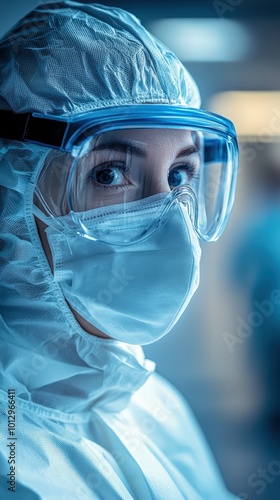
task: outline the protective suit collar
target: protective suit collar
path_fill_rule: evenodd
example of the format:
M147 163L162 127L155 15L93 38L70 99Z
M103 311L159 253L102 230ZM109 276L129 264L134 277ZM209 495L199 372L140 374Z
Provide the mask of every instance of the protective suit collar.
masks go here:
M15 388L16 394L23 399L65 413L75 414L88 412L102 408L102 411L115 412L119 411L126 407L133 393L142 386L154 368L154 363L145 359L141 347L103 339L99 339L88 334L88 338L78 335L74 335L76 341L69 341L66 334L51 338L33 350L7 343L1 339L0 347L5 356L1 357L1 365L0 386L6 391L11 388ZM57 351L64 351L65 355L63 360ZM2 332L6 329L6 325L1 324Z

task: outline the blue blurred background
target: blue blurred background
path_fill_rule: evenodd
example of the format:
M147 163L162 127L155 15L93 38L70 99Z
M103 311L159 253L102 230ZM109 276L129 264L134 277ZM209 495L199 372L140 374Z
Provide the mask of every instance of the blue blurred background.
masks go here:
M180 390L190 403L206 435L228 488L244 499L280 500L280 63L279 58L280 36L280 4L271 0L191 0L166 2L154 0L143 0L136 2L121 0L108 0L105 4L125 8L140 18L143 24L167 45L174 50L196 79L201 91L203 108L222 114L233 120L237 128L240 151L240 171L235 205L231 219L222 238L216 243L202 244L203 250L200 287L184 315L171 333L159 342L145 348L146 355L156 361L158 370ZM2 21L0 27L1 35L19 18L41 2L33 0L13 2L1 0Z

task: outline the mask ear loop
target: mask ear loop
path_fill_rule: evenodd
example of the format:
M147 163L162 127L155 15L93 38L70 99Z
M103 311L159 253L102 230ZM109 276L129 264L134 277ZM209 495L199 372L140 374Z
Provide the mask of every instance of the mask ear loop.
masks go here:
M48 212L50 216L46 216L44 213L37 205L33 204L33 215L46 224L47 226L46 231L49 226L65 236L70 253L72 254L71 246L70 245L68 235L69 232L66 227L59 218L55 217L49 210L47 204L41 195L39 191L35 193L36 190L34 192L38 198L44 207L44 209Z
M37 217L43 222L47 225L52 227L62 233L62 229L65 227L61 220L53 215L50 208L45 200L42 195L38 187L36 185L34 192L34 193L38 199L44 209L49 215L48 217L34 202L33 205L33 214Z

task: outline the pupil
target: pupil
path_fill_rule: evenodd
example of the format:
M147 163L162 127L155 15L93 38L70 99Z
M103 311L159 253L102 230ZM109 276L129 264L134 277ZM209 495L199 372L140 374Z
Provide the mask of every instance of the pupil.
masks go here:
M101 171L96 175L97 182L101 183L102 184L110 184L114 179L114 172L110 169L109 168Z

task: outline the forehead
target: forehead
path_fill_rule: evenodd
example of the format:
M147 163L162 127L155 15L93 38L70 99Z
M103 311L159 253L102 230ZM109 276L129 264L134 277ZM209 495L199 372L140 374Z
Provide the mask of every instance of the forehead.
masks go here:
M123 143L129 143L137 146L142 147L146 150L150 148L156 148L158 147L166 149L171 148L179 149L188 145L194 144L193 136L193 132L189 130L169 129L154 129L134 129L116 130L105 133L95 138L92 142L92 147L115 143L119 141Z

